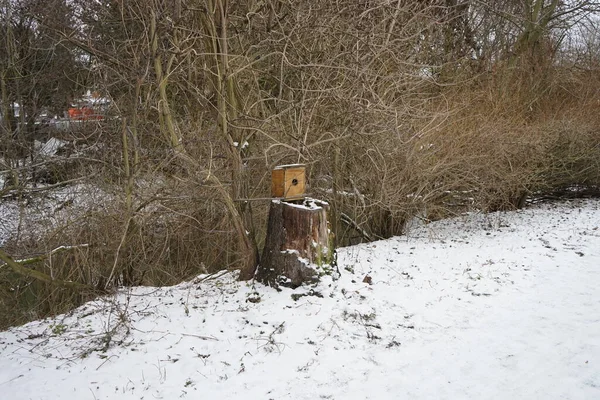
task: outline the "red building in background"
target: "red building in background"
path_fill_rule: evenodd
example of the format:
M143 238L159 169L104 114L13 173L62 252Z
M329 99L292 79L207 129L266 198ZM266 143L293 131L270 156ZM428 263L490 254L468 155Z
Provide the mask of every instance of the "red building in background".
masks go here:
M98 92L89 92L68 110L68 115L70 120L75 121L100 120L104 119L105 109L109 103L109 99L102 98Z

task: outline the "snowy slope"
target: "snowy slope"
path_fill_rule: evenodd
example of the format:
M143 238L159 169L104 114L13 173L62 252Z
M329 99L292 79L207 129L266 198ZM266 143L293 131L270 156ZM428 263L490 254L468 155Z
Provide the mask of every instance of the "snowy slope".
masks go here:
M475 399L600 399L600 202L590 200L538 206L517 212L470 216L434 223L413 230L408 236L339 250L339 262L343 277L335 282L328 278L315 288L277 291L263 286L237 282L233 273L200 277L195 281L168 288L140 288L121 292L118 296L89 303L69 315L25 325L0 334L0 397L8 399ZM372 286L362 281L367 273L372 279ZM309 294L294 301L291 294Z
M41 232L49 233L58 226L67 226L69 221L75 221L82 220L82 216L96 209L106 208L115 198L96 186L84 184L75 184L73 185L44 190L40 187L41 192L21 202L16 199L0 199L0 246L10 239L30 239L37 240Z

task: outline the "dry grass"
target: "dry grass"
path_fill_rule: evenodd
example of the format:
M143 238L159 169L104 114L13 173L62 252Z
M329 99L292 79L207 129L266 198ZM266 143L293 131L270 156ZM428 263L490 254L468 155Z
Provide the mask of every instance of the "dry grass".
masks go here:
M600 119L597 109L600 99L595 83L572 71L557 71L544 80L543 90L538 93L541 83L523 78L507 82L505 78L482 76L466 85L449 87L439 94L422 113L430 117L406 122L412 129L405 132L389 130L378 135L360 136L342 142L343 195L329 195L329 199L374 237L384 237L402 233L406 222L416 216L427 221L446 217L469 210L492 211L513 209L523 206L526 199L572 187L598 188L600 181ZM357 230L341 223L342 243L353 243L357 238ZM331 188L331 182L321 178L318 183ZM332 174L333 169L318 172L324 176ZM510 78L516 71L505 72ZM333 158L333 151L324 157Z

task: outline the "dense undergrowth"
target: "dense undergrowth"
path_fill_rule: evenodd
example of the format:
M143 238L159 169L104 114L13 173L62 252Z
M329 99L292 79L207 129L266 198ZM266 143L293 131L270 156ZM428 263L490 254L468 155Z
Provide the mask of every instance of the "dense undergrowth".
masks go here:
M131 0L119 9L97 2L94 19L85 21L89 29L110 20L112 30L100 32L95 42L82 46L74 35L64 44L84 48L96 60L93 68L87 65L88 82L112 101L105 120L83 123L75 129L45 132L71 143L68 153L41 159L29 150L40 132L12 120L4 129L14 129L13 140L5 141L1 158L4 182L0 207L12 207L14 225L1 248L16 260L36 259L25 266L59 281L76 281L86 288L75 290L27 276L3 264L0 271L0 328L65 311L90 297L119 285L170 285L203 272L239 268L251 277L264 239L270 189L270 171L275 165L300 162L308 165L310 195L331 202L331 222L338 247L404 233L407 223L417 217L426 222L470 211L488 212L523 207L527 200L562 193L600 193L600 61L594 48L567 47L555 41L555 32L541 20L514 30L497 14L468 2L411 4L383 2L268 2L273 8L245 9L253 5L223 7L223 1L189 1L187 14L155 13L157 6ZM61 38L70 29L57 21L45 20L47 38Z

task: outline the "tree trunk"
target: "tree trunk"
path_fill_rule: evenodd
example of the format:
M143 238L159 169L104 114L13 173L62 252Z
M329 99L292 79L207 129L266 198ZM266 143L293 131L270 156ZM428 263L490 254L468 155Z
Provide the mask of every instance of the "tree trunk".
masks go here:
M266 241L257 275L257 280L275 287L279 284L295 288L304 283L318 281L319 268L329 264L333 258L334 253L329 243L329 233L327 221L327 210L330 206L325 202L307 198L303 203L297 204L275 200L271 202L268 224Z
M256 241L251 205L246 202L237 200L249 198L249 188L242 153L246 137L243 132L243 128L231 126L230 121L238 121L240 103L235 88L235 79L230 70L228 50L228 0L223 0L207 1L207 13L202 15L201 19L205 34L206 46L213 54L213 64L211 68L214 80L213 85L217 98L218 121L222 138L226 141L229 152L229 159L231 166L232 191L230 197L235 203L235 212L232 216L237 233L243 260L240 266L240 280L248 280L253 278L257 269L259 251Z

